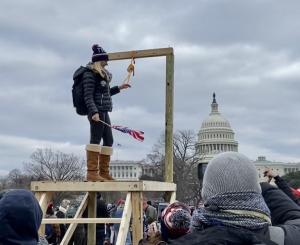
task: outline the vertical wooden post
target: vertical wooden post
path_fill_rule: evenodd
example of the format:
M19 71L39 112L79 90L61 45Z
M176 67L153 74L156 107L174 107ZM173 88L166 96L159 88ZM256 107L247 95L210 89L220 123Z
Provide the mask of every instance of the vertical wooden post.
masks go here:
M88 218L96 218L96 192L89 192L88 205ZM95 223L93 224L88 224L88 232L87 241L87 245L95 245L96 243L96 225Z
M69 242L78 224L76 223L72 223L74 224L70 224L61 242L60 241L60 245L65 245L69 244ZM81 218L83 213L85 210L87 206L89 195L88 197L88 193L86 193L83 199L74 216L74 218Z
M176 200L176 191L173 191L170 196L170 201L169 202L170 204L175 202Z
M174 94L174 56L175 55L171 54L166 56L166 89L165 120L165 173L164 178L165 182L173 182L173 108L174 98L173 100Z
M143 238L143 212L142 201L143 201L141 192L133 192L131 193L132 197L132 236L133 240L132 244L134 245L138 245L139 240Z
M131 194L132 193L128 192L126 198L125 205L123 211L122 218L117 238L116 245L124 245L126 241L127 235L129 231L131 217L132 215L132 207L131 198Z
M52 193L48 192L36 192L35 195L38 201L43 213L43 219L45 216L48 204L52 197ZM44 236L45 234L45 226L46 225L42 224L41 225L38 232L41 236Z

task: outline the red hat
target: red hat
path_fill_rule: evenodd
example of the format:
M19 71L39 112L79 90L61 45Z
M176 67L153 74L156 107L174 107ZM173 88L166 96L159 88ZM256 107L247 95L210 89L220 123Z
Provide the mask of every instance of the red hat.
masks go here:
M53 215L54 214L53 205L52 203L49 203L47 207L46 214L49 215Z
M162 220L164 224L167 229L170 236L175 238L185 234L189 232L191 220L191 212L188 206L183 203L179 202L174 202L166 207L163 211L162 214Z

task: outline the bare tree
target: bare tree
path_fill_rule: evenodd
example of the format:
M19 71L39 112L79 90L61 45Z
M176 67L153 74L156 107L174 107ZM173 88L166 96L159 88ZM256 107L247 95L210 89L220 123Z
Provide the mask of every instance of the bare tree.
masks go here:
M16 169L11 170L8 175L7 179L8 183L7 188L13 188L11 189L18 188L29 188L31 179L31 177L21 172L21 170L16 168Z
M50 149L37 149L31 156L31 161L27 163L24 163L24 168L26 172L36 180L66 181L75 180L83 180L83 169L85 164L84 160L79 158L79 157L72 154L68 154L58 151L54 152Z
M0 179L0 191L8 188L8 180L7 176L1 176Z
M165 155L164 148L165 150L164 134L162 134L159 138L157 143L155 143L152 149L151 153L147 154L147 162L148 166L152 166L153 174L154 172L153 176L142 175L140 179L143 180L150 180L163 181L164 175L164 169Z
M201 192L201 184L198 179L197 168L200 158L200 157L196 150L196 136L194 132L190 130L184 130L182 131L178 131L174 133L173 148L174 181L177 185L177 200L190 204L197 205L201 199L200 190ZM152 162L157 170L158 168L156 178L158 181L163 176L164 170L165 161L164 148L164 138L162 135L157 144L155 144L151 153L147 155L148 161Z
M173 151L174 177L174 181L177 185L177 199L183 202L196 205L201 199L200 190L201 192L201 186L197 174L197 166L199 162L199 156L196 150L196 137L194 132L190 130L176 131L174 135L173 146Z

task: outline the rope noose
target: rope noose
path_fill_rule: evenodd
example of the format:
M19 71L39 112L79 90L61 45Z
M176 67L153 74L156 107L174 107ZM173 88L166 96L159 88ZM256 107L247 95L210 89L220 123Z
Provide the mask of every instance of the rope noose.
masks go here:
M135 72L135 61L134 54L132 54L131 63L128 65L127 70L128 73L126 77L123 82L123 83L128 84L130 81L131 75L134 76Z

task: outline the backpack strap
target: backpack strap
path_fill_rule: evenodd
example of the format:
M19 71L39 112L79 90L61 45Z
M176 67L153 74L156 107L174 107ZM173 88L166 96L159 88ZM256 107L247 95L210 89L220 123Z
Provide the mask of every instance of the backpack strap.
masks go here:
M270 240L277 243L279 245L284 245L284 240L285 236L284 231L281 227L271 226L269 228Z

